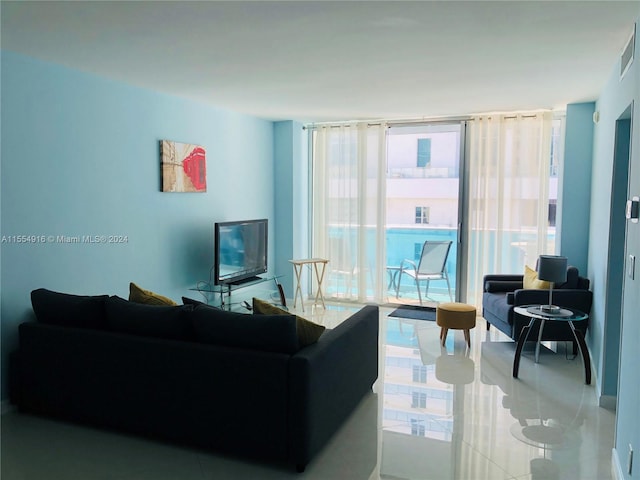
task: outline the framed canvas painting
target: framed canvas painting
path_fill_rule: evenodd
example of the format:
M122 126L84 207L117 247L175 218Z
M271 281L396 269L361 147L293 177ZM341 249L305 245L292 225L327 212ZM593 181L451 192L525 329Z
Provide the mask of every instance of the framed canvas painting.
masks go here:
M161 140L160 145L162 176L162 192L206 192L206 153L204 148L197 145L176 142L165 140Z

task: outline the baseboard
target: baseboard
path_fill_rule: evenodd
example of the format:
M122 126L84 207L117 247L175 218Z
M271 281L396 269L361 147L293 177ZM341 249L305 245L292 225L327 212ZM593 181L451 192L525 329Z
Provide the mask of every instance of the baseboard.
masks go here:
M615 412L617 407L617 398L616 396L606 395L600 395L599 400L599 406L608 410Z
M15 409L15 406L11 404L9 400L8 399L0 402L0 415L3 415L12 411Z
M619 459L617 451L614 447L612 450L612 475L615 480L624 480L624 474Z

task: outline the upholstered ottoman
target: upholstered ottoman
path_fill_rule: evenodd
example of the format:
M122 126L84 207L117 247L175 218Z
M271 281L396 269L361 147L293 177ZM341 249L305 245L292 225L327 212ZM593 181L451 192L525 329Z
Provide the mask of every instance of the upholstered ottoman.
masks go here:
M442 303L437 306L436 313L436 324L441 327L440 337L441 343L444 346L449 329L455 329L464 330L464 337L469 348L470 346L470 329L474 328L476 324L476 307L467 304L454 302L452 303Z

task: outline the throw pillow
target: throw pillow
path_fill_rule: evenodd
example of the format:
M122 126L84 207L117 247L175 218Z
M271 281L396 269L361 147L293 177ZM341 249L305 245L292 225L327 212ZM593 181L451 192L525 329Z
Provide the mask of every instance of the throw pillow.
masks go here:
M203 343L224 346L290 354L295 353L298 349L295 317L289 314L283 315L264 316L231 312L205 306L197 306L192 313L193 326L197 340Z
M152 305L164 305L175 306L178 304L169 298L142 288L131 281L130 286L129 302L130 301L137 303Z
M38 321L43 323L56 325L91 328L105 328L105 302L109 295L89 296L82 296L56 292L41 288L31 291L31 301L34 312Z
M539 281L537 272L529 267L530 266L525 265L525 268L523 280L523 289L550 289L550 283L546 281L540 280Z
M212 305L210 305L204 302L186 297L182 296L183 305L191 305L195 308L197 306L204 306L206 307L220 310L220 308Z
M296 329L299 348L309 345L316 342L325 330L325 326L319 325L301 317L296 315ZM277 315L290 314L289 312L269 303L253 297L253 312L257 314L270 315Z
M112 296L105 301L107 324L110 330L118 332L151 337L170 339L185 340L193 338L190 315L193 310L193 306L181 306L153 305L131 302L116 296Z
M578 269L574 266L567 266L567 280L564 284L558 285L554 285L554 288L561 289L574 289L578 288L579 280L579 274Z

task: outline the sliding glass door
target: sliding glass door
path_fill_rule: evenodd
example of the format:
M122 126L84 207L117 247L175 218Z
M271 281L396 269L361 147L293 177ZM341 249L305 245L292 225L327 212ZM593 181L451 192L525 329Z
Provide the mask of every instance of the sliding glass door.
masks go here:
M462 123L433 123L422 125L391 126L388 131L386 190L386 246L389 302L427 305L443 301L453 301L457 298L459 257L462 251L459 244L460 202L462 179L463 127ZM419 281L420 292L412 274L422 265L423 272L431 279ZM430 244L423 248L426 241Z

